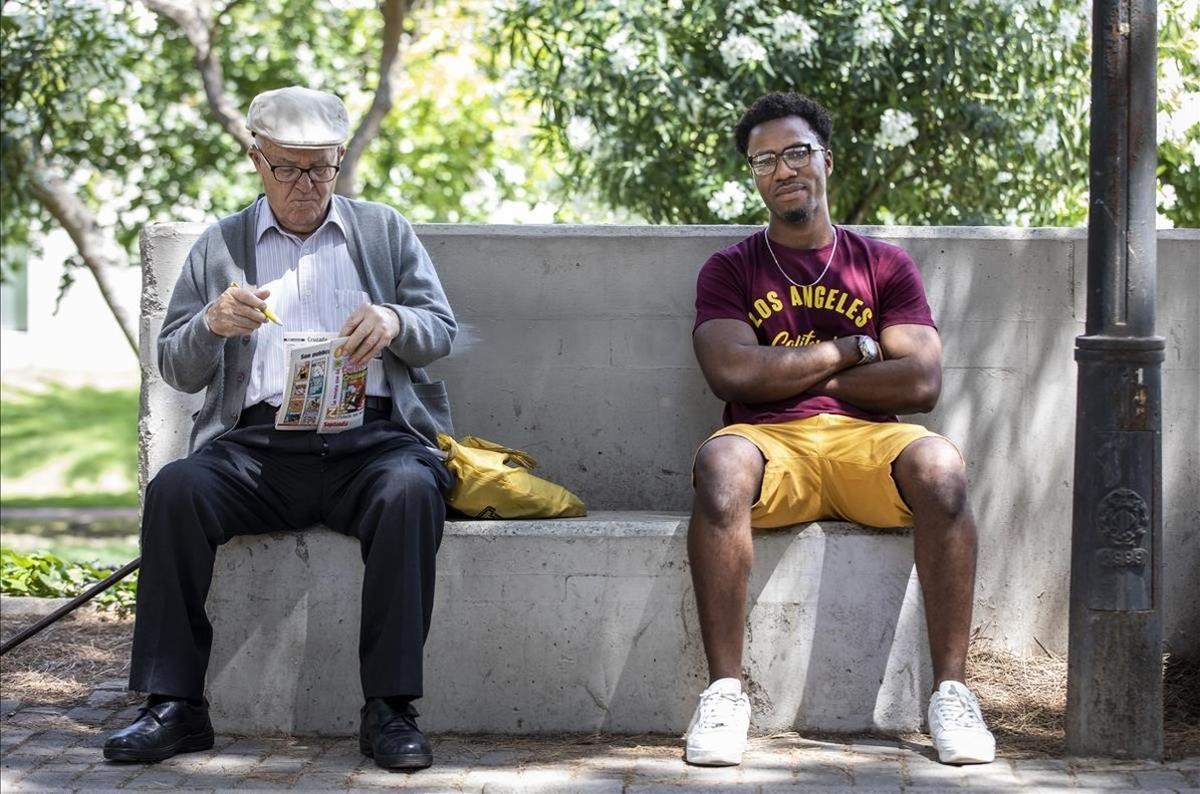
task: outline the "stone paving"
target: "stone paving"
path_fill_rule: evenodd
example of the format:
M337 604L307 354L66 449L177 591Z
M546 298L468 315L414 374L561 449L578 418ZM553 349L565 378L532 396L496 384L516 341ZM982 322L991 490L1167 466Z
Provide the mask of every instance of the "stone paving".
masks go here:
M1200 757L1165 763L1071 759L1000 759L986 766L954 767L937 764L929 746L908 741L857 738L807 739L792 733L754 739L741 767L714 769L686 766L678 737L560 736L543 738L445 735L434 737L435 767L412 774L381 770L359 753L355 738L267 739L220 735L212 752L182 755L158 764L117 764L104 761L100 750L106 732L129 723L138 706L122 688L123 682L113 680L93 691L85 704L68 710L0 701L0 784L4 791L195 790L263 790L284 789L318 791L396 788L429 792L657 792L674 790L760 792L792 790L875 792L974 790L1200 792Z

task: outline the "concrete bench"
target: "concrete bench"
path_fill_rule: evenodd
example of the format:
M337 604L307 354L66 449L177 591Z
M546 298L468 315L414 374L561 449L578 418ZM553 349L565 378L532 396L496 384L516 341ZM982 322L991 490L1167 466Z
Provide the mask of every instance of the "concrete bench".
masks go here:
M462 521L448 523L439 561L434 627L426 647L426 695L419 707L429 729L505 733L596 731L655 732L684 730L707 679L685 551L685 515L599 511L586 518L549 521ZM911 560L911 542L904 534L871 532L834 522L763 535L757 541L746 665L759 730L817 729L830 731L914 729L929 685L922 612ZM361 693L357 673L358 604L362 564L357 542L323 529L301 533L236 539L222 549L209 607L217 625L209 682L215 718L224 729L254 733L350 733L357 730Z
M745 227L487 227L419 226L463 327L454 354L431 370L448 383L458 429L525 449L541 460L543 474L580 493L593 512L587 519L520 522L451 522L441 549L434 626L427 648L423 725L435 730L514 732L609 730L683 732L705 676L684 545L691 455L719 420L720 408L695 367L690 344L694 274L708 253L751 232ZM866 230L906 245L920 264L946 344L943 403L926 421L962 445L970 467L973 505L983 530L975 618L986 634L1018 653L1039 643L1065 650L1074 378L1068 373L1073 337L1082 330L1082 233L1054 230L890 228ZM908 534L824 522L757 536L745 666L759 730L898 730L918 728L930 670ZM209 610L217 629L209 680L219 727L255 733L349 733L358 725L357 634L361 563L357 543L322 529L303 533L239 539L221 548ZM153 349L166 301L198 224L151 225L143 234L141 471L145 481L164 463L183 454L194 400L165 387L155 371ZM1200 550L1186 542L1187 516L1200 514L1200 463L1195 456L1200 399L1168 402L1164 413L1165 535L1175 577L1166 583L1168 639L1195 637L1196 604L1184 599ZM1164 368L1164 393L1196 391L1200 346L1192 319L1200 313L1200 234L1168 233L1160 244L1160 333L1180 341Z

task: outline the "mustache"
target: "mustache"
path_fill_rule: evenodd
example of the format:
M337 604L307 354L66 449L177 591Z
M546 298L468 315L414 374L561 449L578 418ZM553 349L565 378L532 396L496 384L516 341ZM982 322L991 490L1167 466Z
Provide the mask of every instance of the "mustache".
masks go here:
M808 189L810 189L808 185L805 181L799 179L795 179L778 184L775 188L774 193L778 194L796 187L802 187Z

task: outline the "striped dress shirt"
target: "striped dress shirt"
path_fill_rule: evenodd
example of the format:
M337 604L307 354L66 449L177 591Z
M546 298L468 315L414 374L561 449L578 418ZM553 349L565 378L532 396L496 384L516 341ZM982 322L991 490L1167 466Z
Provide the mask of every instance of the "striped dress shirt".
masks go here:
M259 282L257 287L271 290L266 302L284 325L265 324L256 331L258 339L243 407L248 407L264 401L276 406L281 403L284 377L283 332L338 332L353 311L370 300L348 251L345 227L332 201L326 221L303 241L280 227L265 197L258 198L255 256ZM373 396L388 396L390 391L383 374L382 361L377 357L368 363L367 394Z

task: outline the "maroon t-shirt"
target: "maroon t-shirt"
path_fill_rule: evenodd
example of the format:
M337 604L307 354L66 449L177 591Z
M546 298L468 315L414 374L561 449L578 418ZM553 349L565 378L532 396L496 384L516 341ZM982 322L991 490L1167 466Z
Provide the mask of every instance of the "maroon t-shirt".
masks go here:
M762 231L713 254L702 267L697 280L696 327L711 319L736 319L751 325L761 345L800 347L849 335L867 335L877 340L883 328L901 323L935 326L920 276L912 259L902 248L837 227L837 249L827 271L819 278L834 248L833 244L814 250L791 249L773 241L768 248ZM846 415L872 421L896 421L896 417L872 413L833 397L804 393L783 400L759 404L726 403L724 424L744 423L757 424L786 422L823 413Z

